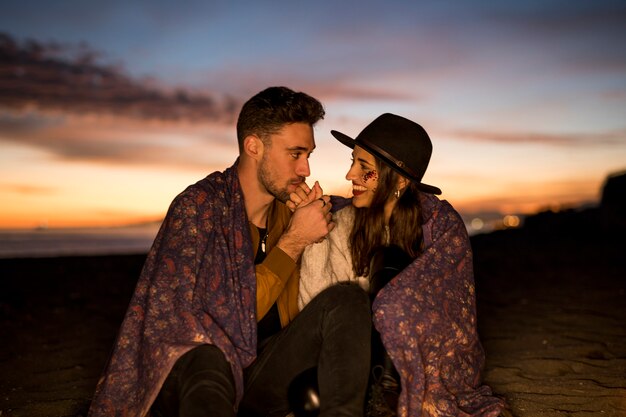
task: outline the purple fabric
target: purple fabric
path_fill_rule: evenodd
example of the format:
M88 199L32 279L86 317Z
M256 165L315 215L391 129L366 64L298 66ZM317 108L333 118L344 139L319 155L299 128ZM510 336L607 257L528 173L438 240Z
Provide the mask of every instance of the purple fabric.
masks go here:
M399 401L398 416L403 417L450 416L497 416L504 407L504 401L492 395L490 387L481 384L481 373L485 358L477 331L474 278L471 246L465 227L460 217L450 204L430 194L421 194L424 220L424 234L425 250L415 261L399 274L380 291L373 304L374 324L380 333L385 346L401 376L402 390Z
M223 351L233 370L239 399L243 391L242 369L251 363L256 355L256 286L253 253L244 203L236 168L237 163L223 172L216 172L188 188L175 198L150 251L120 330L111 358L99 383L88 416L145 416L177 358L197 345L210 343L216 345Z

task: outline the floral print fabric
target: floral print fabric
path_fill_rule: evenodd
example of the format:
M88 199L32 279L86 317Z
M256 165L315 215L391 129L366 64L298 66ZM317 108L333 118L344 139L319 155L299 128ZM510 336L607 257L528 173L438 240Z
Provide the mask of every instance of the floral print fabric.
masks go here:
M256 355L256 287L253 251L236 164L223 172L216 172L186 189L173 202L149 253L120 330L112 355L100 380L89 413L90 417L111 416L143 416L147 414L163 383L177 359L190 349L201 344L214 344L222 350L233 368L239 399L243 391L242 369L251 363Z
M477 331L472 252L465 227L460 217L450 204L430 194L421 194L424 222L423 226L425 249L419 257L386 285L379 293L373 303L373 323L381 335L383 342L401 377L402 390L399 398L398 415L402 417L459 416L496 417L504 407L503 400L493 396L490 387L481 384L481 372L485 358ZM350 225L338 224L331 234L344 232L342 237L332 236L320 245L310 246L303 256L300 287L309 290L309 296L329 285L342 280L357 280L350 266L340 264L350 260L350 256L326 256L335 247L347 251ZM354 216L342 215L340 210L335 219L351 221ZM315 258L316 254L322 254L323 259ZM351 206L341 210L354 210ZM347 269L351 274L345 277ZM327 280L323 286L318 283Z

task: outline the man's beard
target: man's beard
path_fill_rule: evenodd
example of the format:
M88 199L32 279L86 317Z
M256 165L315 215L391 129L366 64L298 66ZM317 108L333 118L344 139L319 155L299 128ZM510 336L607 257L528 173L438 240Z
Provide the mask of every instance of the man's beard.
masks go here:
M269 164L264 155L261 161L258 173L258 178L260 183L265 187L268 192L281 202L285 203L290 200L290 192L285 188L280 188L272 178L272 173L269 168Z

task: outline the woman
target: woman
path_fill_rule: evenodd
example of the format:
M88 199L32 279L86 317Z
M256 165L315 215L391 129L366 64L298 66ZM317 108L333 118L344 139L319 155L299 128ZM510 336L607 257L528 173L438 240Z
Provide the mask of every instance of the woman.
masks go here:
M356 281L372 294L373 323L385 347L377 351L373 337L373 359L374 371L385 368L385 359L390 357L385 370L375 375L367 411L369 415L427 416L497 416L504 407L503 401L493 396L489 387L481 384L481 372L484 362L484 353L477 332L471 246L463 222L451 205L435 196L442 191L421 181L430 160L432 145L427 133L420 125L402 117L384 113L367 126L355 139L336 131L331 132L341 143L353 149L351 166L345 178L353 183L353 200L333 199L333 208L342 207L334 215L336 227L325 240L309 247L303 254L300 285L300 306L304 305L323 289L338 282ZM400 392L396 400L382 394L393 392L396 381ZM291 198L295 206L307 197L301 192Z

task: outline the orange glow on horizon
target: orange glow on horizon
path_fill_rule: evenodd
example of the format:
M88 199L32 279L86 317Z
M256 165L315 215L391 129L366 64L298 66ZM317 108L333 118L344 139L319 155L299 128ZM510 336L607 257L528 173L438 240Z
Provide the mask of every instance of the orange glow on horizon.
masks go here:
M30 196L26 199L12 199L14 204L10 204L11 199L0 207L0 229L66 228L89 227L115 227L150 222L161 221L164 216L173 197L185 187L164 191L160 198L154 199L152 204L142 205L140 200L133 202L126 199L125 204L130 203L135 207L131 210L94 210L90 208L88 202L84 204L69 204L65 205L60 202L50 203L36 196ZM546 210L556 211L596 200L589 195L580 196L578 200L567 199L563 200L558 200L537 196L536 200L523 202L513 198L509 201L505 198L466 201L455 199L444 195L440 198L449 200L460 213L500 212L504 217L507 213L527 215ZM350 197L349 185L342 187L337 186L329 187L326 192L336 195ZM190 176L189 184L200 178Z
M49 127L1 132L0 175L0 229L16 229L82 227L112 227L162 219L174 197L188 186L216 170L222 171L233 163L238 155L234 127L226 123L210 124L136 120L122 117L47 113L42 115L42 124L51 123ZM489 156L490 143L483 148L475 144L468 148L460 147L459 142L441 140L439 158L432 161L424 181L442 188L443 194L440 198L447 200L462 214L480 217L481 212L524 215L561 207L572 207L585 203L598 201L605 178L590 168L570 174L567 167L554 173L552 160L548 160L551 170L522 175L524 166L509 170L510 161L497 154ZM344 178L350 163L350 150L330 136L330 128L348 132L360 129L347 122L348 130L340 121L329 118L315 127L317 148L310 161L312 174L307 182L318 180L327 194L351 197L351 184ZM473 152L481 157L468 158L466 152Z

